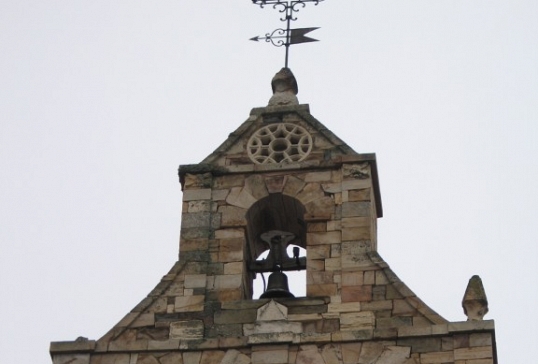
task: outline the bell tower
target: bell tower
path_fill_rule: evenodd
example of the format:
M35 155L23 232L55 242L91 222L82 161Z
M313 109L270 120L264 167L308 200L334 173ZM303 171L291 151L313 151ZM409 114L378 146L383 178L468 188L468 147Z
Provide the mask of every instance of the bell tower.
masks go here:
M273 95L266 107L252 109L248 118L210 155L198 164L180 166L179 175L183 196L179 260L148 295L99 340L78 339L74 341L51 343L50 353L54 364L404 364L497 364L494 322L482 319L489 309L481 280L476 276L470 280L462 302L468 321L448 322L419 299L395 274L377 252L377 219L383 215L375 155L357 153L311 115L308 105L297 102L297 82L289 69L283 68L272 80ZM288 288L287 275L296 270L306 271L306 295L298 295ZM265 291L261 297L253 297L253 283L268 273Z
M207 293L221 302L252 298L252 280L261 272L272 272L264 297L276 297L283 294L282 289L287 290L285 271L306 270L306 297L337 297L344 303L357 301L359 295L372 295L368 288L360 292L349 287L349 281L357 281L371 261L370 256L376 252L376 220L382 213L374 154L357 154L310 114L308 105L299 105L297 101L297 82L289 69L283 68L274 78L272 84L274 93L267 107L253 109L249 118L213 153L198 165L181 166L179 172L184 194L184 207L179 260L193 261L206 252L210 255L208 265L215 274L204 273L209 283ZM266 260L257 260L260 254L269 250ZM288 245L296 245L291 255L285 252ZM298 256L300 247L306 250L306 258Z

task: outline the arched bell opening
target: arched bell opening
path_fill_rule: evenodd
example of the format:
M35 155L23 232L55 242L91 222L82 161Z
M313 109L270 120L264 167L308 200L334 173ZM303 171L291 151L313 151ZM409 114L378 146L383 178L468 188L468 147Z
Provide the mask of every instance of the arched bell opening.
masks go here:
M261 278L252 286L253 297L257 297L260 290L264 290L260 298L292 297L305 295L306 287L306 225L304 221L305 209L301 202L291 197L281 194L271 194L252 205L246 214L247 226L247 268L251 285L255 278ZM298 275L290 272L299 272L303 273ZM289 282L293 288L293 291L289 289ZM299 284L303 289L296 289ZM287 279L289 274L292 279Z

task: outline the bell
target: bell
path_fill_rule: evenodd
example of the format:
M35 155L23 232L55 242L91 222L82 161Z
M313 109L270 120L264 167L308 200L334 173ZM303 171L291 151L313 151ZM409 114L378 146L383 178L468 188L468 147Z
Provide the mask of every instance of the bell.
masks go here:
M270 274L266 291L259 298L279 298L294 297L294 295L289 291L288 280L287 276L282 272L277 271Z

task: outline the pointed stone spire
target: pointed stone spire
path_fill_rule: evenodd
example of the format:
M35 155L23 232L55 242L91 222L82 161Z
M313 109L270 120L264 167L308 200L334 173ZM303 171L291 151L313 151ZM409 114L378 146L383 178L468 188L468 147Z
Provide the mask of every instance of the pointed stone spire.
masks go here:
M467 287L462 301L462 305L464 312L467 316L469 321L478 321L482 320L489 310L488 307L488 303L484 288L481 279L478 275L473 275L470 280Z
M298 87L297 82L293 74L289 68L282 68L273 78L271 84L272 85L273 95L269 101L268 106L279 106L298 105L298 100L296 96L298 92Z

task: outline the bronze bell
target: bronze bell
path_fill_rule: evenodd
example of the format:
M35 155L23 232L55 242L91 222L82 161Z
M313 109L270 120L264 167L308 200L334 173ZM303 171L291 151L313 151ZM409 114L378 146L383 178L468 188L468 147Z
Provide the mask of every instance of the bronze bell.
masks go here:
M259 298L284 298L289 297L291 298L295 296L289 291L288 280L287 276L282 272L277 271L270 274L268 278L268 283L266 291Z

